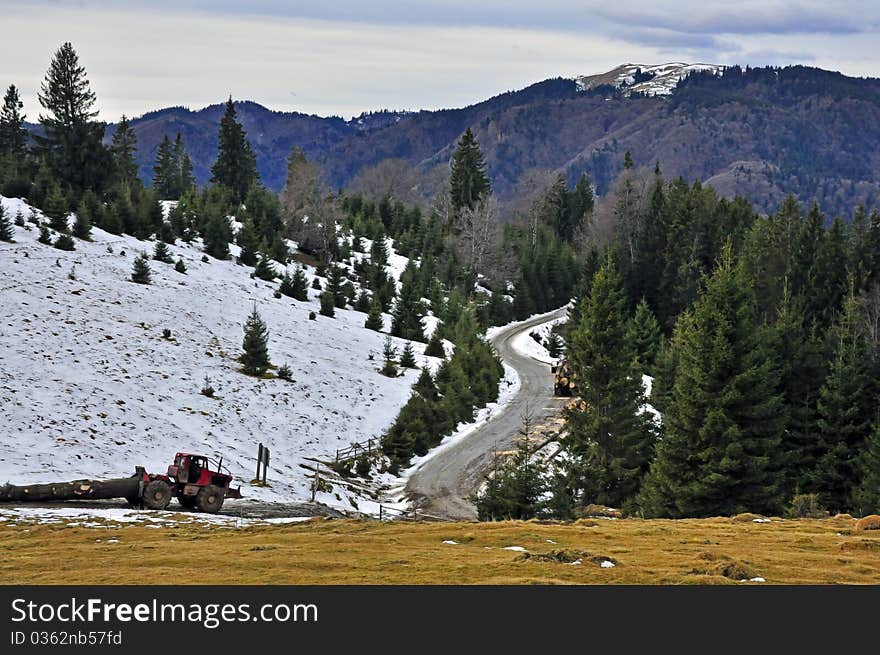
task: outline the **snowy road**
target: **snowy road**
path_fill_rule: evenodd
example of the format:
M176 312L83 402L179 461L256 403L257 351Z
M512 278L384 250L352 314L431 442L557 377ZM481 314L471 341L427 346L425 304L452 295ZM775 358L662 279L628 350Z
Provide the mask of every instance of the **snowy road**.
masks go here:
M502 329L492 336L491 340L502 359L517 371L520 378L520 390L502 412L476 431L439 452L410 475L405 492L415 505L426 512L456 519L471 520L476 518L475 506L467 499L480 485L491 465L494 451L511 449L522 424L522 415L527 407L538 424L550 414L560 411L561 402L553 397L550 366L514 349L514 342L518 336L550 321L556 320L566 315L567 307Z

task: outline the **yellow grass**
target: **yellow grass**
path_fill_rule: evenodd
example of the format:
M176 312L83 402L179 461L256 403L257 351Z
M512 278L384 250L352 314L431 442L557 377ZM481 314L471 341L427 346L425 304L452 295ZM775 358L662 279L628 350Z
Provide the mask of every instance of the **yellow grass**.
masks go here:
M7 584L176 584L199 583L259 584L424 584L638 583L657 584L741 584L732 577L746 572L771 584L880 583L880 533L854 530L855 520L825 519L775 520L771 523L733 522L728 518L696 520L597 520L572 524L544 522L511 522L490 524L388 523L348 520L316 520L300 524L227 528L185 524L157 529L139 525L107 523L105 529L51 525L0 524L0 583ZM536 555L578 550L579 566ZM523 546L533 555L527 558L505 546ZM615 568L599 568L604 557L616 562Z

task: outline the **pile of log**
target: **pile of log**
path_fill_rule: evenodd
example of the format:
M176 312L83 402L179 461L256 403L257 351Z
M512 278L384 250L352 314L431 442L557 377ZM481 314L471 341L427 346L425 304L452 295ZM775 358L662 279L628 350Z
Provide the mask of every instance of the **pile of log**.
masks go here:
M570 369L567 359L561 359L557 365L550 367L554 376L554 395L557 396L569 397L576 394L575 374Z

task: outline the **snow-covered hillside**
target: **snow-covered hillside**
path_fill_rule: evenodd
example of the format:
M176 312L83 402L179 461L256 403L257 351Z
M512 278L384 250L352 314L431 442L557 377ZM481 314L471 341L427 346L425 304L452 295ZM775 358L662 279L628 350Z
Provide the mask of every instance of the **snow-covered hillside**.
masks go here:
M273 297L277 285L250 278L252 269L227 261L203 260L198 244L170 246L173 257L185 260L187 274L177 273L172 265L151 261L152 285L129 282L134 256L143 251L152 254L155 243L93 230L93 243L76 240L76 252L65 252L37 242L38 230L15 227L15 243L0 243L0 482L20 483L129 475L137 464L162 473L177 450L220 455L242 482L244 496L269 500L306 500L310 494L310 480L300 464L304 457L325 457L350 443L378 436L390 425L410 394L417 370L393 380L378 373L385 335L364 329L365 314L337 309L335 318L308 316L319 309L317 292L311 288L309 303ZM250 378L238 372L244 321L255 304L270 330L269 349L273 364L291 366L294 381ZM269 488L250 487L259 442L271 448ZM317 495L319 501L351 508L346 492L337 487L333 493ZM31 212L21 200L0 198L10 214ZM214 399L200 394L206 375L216 391ZM402 262L392 254L393 268L402 270ZM425 345L413 343L417 355ZM315 270L305 267L310 282Z
M623 88L625 96L635 92L651 96L670 95L674 90L679 81L691 73L698 71L711 71L717 74L723 74L724 66L712 64L689 64L681 62L672 62L658 65L650 65L627 63L603 74L580 76L576 79L579 89L585 91L601 85L612 85L619 88ZM636 81L636 74L640 69L642 76L649 76L651 79Z

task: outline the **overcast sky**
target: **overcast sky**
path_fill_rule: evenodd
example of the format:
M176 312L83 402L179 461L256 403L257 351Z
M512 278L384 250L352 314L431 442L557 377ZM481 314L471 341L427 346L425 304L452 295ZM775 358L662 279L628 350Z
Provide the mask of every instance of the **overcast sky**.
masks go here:
M625 62L658 63L673 61L752 65L802 63L860 76L880 76L880 4L877 0L813 1L739 0L731 3L682 0L641 2L576 0L454 0L444 1L382 0L130 0L0 0L0 85L16 84L21 89L29 120L36 120L40 110L35 96L53 53L62 42L71 40L97 94L102 118L109 121L176 104L199 108L227 98L252 99L273 109L349 117L365 110L458 107L550 77L598 73Z

